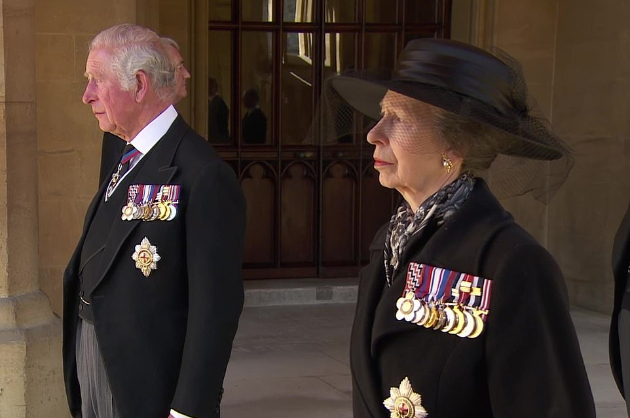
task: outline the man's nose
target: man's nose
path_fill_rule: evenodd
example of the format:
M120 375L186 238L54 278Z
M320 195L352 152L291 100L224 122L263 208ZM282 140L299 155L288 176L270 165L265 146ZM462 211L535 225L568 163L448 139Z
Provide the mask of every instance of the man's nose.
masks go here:
M94 101L96 97L94 91L93 82L89 81L86 86L85 90L82 97L82 100L84 104L89 104Z

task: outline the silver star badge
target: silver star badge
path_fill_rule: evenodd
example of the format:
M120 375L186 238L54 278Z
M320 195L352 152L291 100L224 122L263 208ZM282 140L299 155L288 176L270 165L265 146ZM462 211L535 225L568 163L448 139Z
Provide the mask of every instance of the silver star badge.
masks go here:
M140 244L135 246L135 251L132 256L132 259L136 262L135 266L142 271L145 277L148 277L152 270L157 270L157 262L161 260L160 256L157 252L157 246L152 246L147 237L145 237Z
M390 397L383 402L384 406L390 411L390 418L424 418L428 417L428 413L421 404L421 396L413 391L409 379L405 377L398 388L394 387L390 388Z

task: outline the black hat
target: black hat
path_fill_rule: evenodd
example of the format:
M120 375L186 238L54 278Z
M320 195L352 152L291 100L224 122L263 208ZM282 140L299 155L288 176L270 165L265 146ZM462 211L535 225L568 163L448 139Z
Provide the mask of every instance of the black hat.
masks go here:
M399 57L392 76L386 79L362 75L340 75L330 79L331 86L348 104L361 113L373 119L380 119L380 103L388 89L498 129L518 140L513 147L504 153L529 159L554 160L570 154L569 148L552 132L545 118L531 110L525 81L517 61L505 54L501 58L468 44L445 39L419 39L409 42Z

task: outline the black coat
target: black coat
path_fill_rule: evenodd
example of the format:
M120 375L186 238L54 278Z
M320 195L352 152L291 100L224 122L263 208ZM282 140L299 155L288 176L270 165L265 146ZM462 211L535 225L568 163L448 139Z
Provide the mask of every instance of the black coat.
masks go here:
M234 173L217 155L210 145L190 128L180 116L144 159L133 181L139 184L173 184L181 186L180 202L176 218L171 221L123 221L118 217L111 230L97 275L100 279L87 299L92 301L95 329L117 407L123 418L166 418L171 408L195 418L218 417L223 380L243 303L241 266L244 243L245 205L242 193ZM64 274L63 358L66 389L73 417L79 415L81 402L76 368L75 353L80 262L84 239L106 185L105 181L87 211L83 234ZM144 276L130 257L145 236L156 247L161 259L149 277Z
M230 140L228 128L229 118L229 110L225 102L222 97L217 95L208 101L208 141L213 144L226 144Z
M609 338L610 361L613 375L622 396L624 395L619 344L618 323L618 314L622 308L630 311L630 306L622 306L623 296L627 287L628 269L630 262L630 207L629 207L620 225L614 240L612 255L612 264L614 280L614 299Z
M266 140L267 126L267 119L266 117L260 108L255 108L249 112L246 113L242 120L242 142L249 144L264 144Z
M109 182L113 168L119 164L126 141L111 133L105 132L103 136L101 158L101 162L99 174L99 185L107 180Z
M354 418L390 416L382 401L390 396L390 387L398 387L407 376L415 393L419 393L430 418L495 417L555 417L560 418L595 417L594 404L573 324L569 314L569 306L562 274L550 254L519 226L492 195L484 182L479 179L469 198L457 213L439 228L430 223L425 231L410 240L391 288L386 288L383 261L383 250L386 228L382 228L372 245L372 261L361 273L357 308L351 343ZM412 261L493 279L491 303L485 329L477 339L463 338L395 319L396 302L402 295L405 284L408 264Z

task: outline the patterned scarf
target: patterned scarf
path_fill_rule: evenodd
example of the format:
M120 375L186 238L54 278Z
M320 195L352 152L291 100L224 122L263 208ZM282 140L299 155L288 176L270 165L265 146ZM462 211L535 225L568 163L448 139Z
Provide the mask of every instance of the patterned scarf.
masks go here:
M410 238L425 227L433 216L437 220L438 227L445 222L459 209L469 196L475 184L475 177L465 172L456 180L439 190L423 202L414 214L406 200L400 205L397 211L391 218L385 242L384 260L387 284L391 286L393 276L399 266L400 260Z

